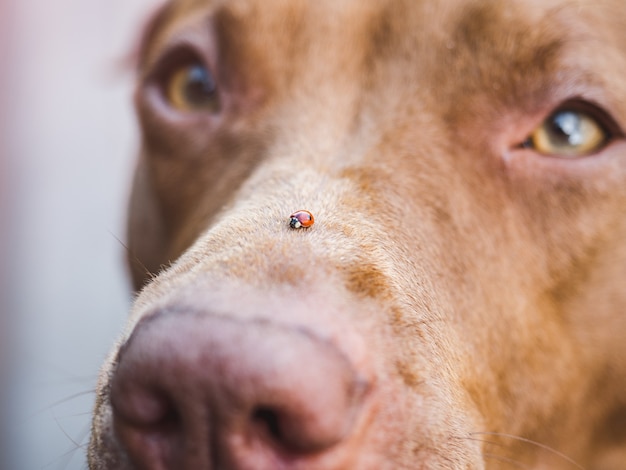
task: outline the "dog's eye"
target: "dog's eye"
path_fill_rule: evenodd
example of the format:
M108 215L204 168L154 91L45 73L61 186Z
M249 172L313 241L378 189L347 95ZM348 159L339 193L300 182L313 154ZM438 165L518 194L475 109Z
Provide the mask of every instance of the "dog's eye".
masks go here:
M217 96L216 84L214 79L206 67L202 64L198 62L194 62L183 65L177 68L170 74L165 87L165 96L170 105L179 111L190 112L215 111L218 103Z
M571 106L559 108L544 121L530 136L523 144L523 147L531 148L543 155L568 157L572 158L590 155L602 150L614 136L610 119L600 111L594 112Z

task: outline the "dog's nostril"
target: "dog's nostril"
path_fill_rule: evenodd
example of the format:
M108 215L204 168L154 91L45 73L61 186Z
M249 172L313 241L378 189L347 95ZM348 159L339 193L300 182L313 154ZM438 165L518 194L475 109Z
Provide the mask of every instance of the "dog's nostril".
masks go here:
M181 420L180 414L173 400L166 395L147 386L143 387L134 385L131 389L125 387L125 383L115 379L112 387L111 398L112 408L117 419L131 426L146 432L168 432L177 428Z
M154 430L162 433L174 431L180 427L181 423L181 417L180 413L173 402L171 400L163 398L162 401L162 407L159 415L155 415L152 422L146 424Z
M251 419L258 426L267 431L271 438L277 441L281 441L283 437L281 432L278 412L268 407L258 407L253 411Z

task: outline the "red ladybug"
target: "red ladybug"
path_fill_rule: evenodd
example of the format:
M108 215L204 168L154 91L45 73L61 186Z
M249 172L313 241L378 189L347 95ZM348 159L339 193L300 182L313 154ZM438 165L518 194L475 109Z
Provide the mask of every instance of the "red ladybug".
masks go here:
M314 218L312 214L308 211L304 210L300 210L293 213L290 217L290 227L294 229L305 228L311 227L314 223Z

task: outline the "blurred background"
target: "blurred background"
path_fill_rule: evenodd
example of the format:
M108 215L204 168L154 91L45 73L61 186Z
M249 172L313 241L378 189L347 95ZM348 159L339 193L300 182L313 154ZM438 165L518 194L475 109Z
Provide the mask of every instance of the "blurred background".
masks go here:
M84 469L94 386L98 369L122 327L131 297L125 270L123 245L125 208L137 145L137 130L131 105L133 69L125 60L136 42L142 25L161 0L0 0L0 468L4 470Z

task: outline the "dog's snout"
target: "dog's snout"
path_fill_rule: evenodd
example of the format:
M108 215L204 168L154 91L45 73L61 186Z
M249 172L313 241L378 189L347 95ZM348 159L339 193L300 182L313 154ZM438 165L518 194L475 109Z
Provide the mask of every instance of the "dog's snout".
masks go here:
M214 316L188 313L161 313L141 323L121 351L111 388L115 432L136 468L199 469L234 469L319 468L315 462L324 461L324 469L340 465L343 443L358 435L368 386L345 355L329 342L303 328L284 327L267 321L243 321Z

